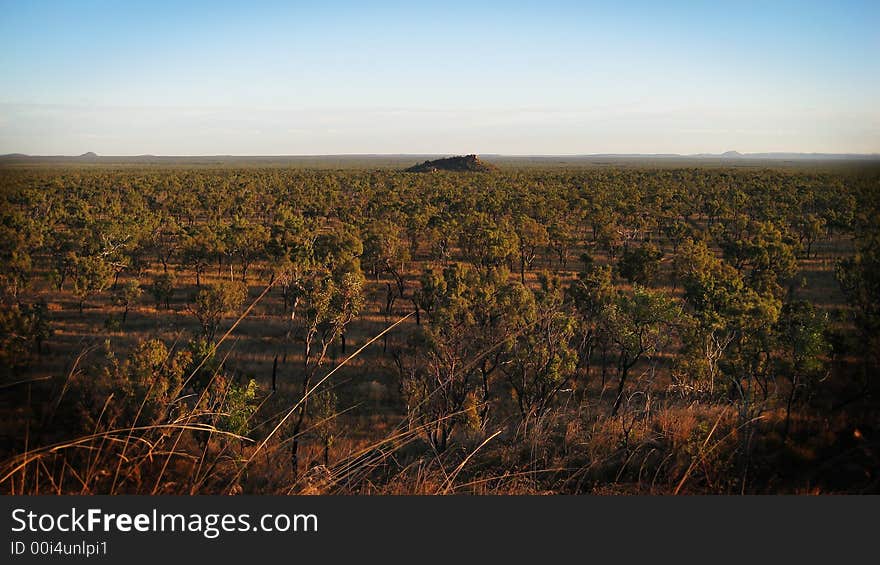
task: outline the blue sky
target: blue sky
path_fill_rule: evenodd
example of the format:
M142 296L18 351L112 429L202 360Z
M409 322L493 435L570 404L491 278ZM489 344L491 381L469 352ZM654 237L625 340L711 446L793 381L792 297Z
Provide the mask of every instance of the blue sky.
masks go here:
M0 1L0 153L61 154L177 154L497 153L520 154L752 152L777 151L880 153L880 2L494 2L210 2Z

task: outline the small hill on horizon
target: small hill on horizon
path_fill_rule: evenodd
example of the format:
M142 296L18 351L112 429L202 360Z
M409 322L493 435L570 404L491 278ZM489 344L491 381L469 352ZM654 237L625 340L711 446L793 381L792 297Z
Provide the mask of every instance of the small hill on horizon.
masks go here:
M425 161L422 163L405 169L406 172L422 173L429 172L445 171L462 172L491 172L497 170L496 166L481 161L475 154L463 156L456 156L434 160Z

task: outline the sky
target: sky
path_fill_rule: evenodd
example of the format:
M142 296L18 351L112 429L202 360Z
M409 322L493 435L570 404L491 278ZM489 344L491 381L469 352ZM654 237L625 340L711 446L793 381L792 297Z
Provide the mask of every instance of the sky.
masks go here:
M485 154L531 154L784 152L880 153L880 2L839 0L834 2L716 1L518 2L514 1L357 2L94 1L0 0L0 154L73 155L91 151L104 155L301 155L378 153Z

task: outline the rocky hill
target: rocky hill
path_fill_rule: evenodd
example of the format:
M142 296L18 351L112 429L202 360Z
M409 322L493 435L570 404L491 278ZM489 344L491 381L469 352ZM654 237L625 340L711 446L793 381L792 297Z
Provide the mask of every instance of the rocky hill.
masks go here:
M429 161L407 168L406 171L420 173L442 171L465 172L490 172L498 169L495 166L482 161L475 155L468 155L466 156L456 156Z

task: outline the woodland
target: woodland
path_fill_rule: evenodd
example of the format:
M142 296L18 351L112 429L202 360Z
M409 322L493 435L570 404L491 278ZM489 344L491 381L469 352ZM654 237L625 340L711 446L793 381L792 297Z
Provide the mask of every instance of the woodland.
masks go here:
M522 165L510 161L486 171L412 173L395 168L198 164L9 163L0 168L0 489L5 494L631 494L863 493L880 491L878 405L880 354L880 167L876 163L787 165L769 161L759 165Z

